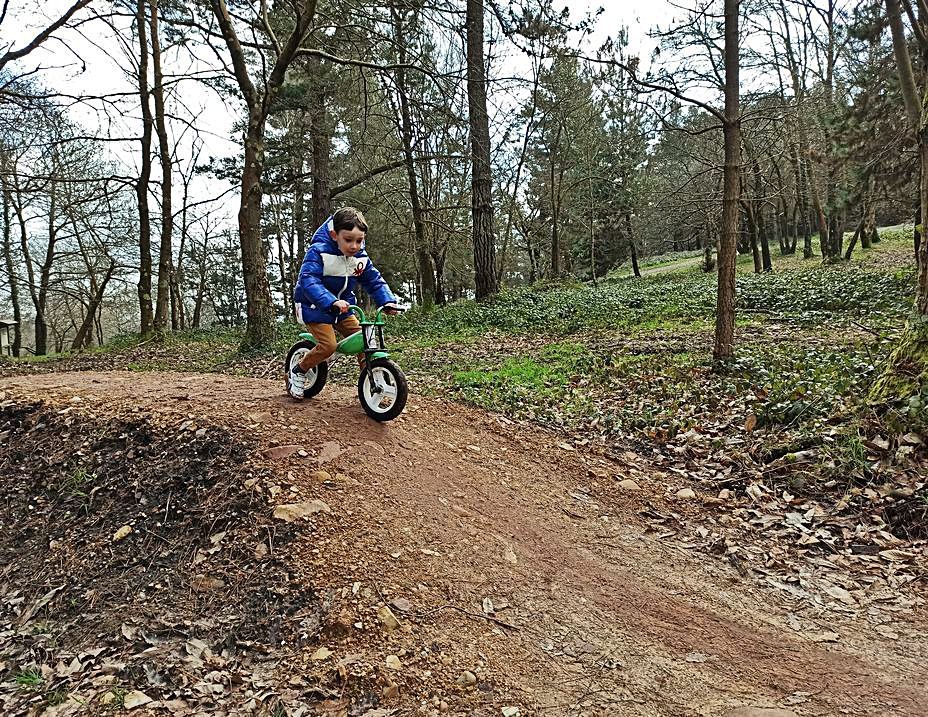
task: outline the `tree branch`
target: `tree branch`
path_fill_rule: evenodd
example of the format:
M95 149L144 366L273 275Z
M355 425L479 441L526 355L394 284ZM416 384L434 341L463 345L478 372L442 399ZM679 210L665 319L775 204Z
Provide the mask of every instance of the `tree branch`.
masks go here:
M52 34L63 26L78 11L90 3L92 0L77 0L62 16L48 27L35 36L31 42L24 47L18 50L11 50L0 57L0 71L8 63L22 58L32 52L48 39ZM4 15L6 11L6 6L4 6Z

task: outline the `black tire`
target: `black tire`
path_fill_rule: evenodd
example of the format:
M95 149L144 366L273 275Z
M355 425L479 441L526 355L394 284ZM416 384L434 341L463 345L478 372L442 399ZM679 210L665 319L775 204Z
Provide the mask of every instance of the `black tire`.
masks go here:
M304 398L310 398L316 395L322 390L327 381L328 363L324 361L318 365L314 371L315 378L310 384L310 377L307 373L307 382L304 388ZM289 396L289 385L288 380L289 372L294 361L294 356L299 352L310 350L316 345L308 340L302 340L293 345L289 350L284 363L285 375L285 389Z
M388 359L382 358L375 360L361 372L358 383L358 398L364 410L368 416L377 421L382 422L393 420L404 410L408 396L408 388L405 375L396 363ZM365 394L365 386L369 379L370 370L376 371L396 387L396 395L391 405L385 410L378 410L369 404Z

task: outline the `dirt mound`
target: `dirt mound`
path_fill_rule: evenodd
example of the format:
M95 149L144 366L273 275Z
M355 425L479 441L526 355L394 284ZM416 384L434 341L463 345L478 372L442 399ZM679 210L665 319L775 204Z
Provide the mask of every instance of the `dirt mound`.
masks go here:
M189 421L168 425L132 412L118 416L94 413L76 401L63 409L8 401L0 405L0 524L7 526L0 534L0 642L3 646L0 681L16 688L0 691L2 714L24 714L51 706L64 713L82 701L89 705L120 705L134 689L155 701L174 701L172 712L180 715L188 704L216 715L228 697L227 685L214 690L216 682L238 683L237 703L246 702L260 691L255 672L263 656L282 644L299 644L307 632L315 634L322 623L323 603L309 585L293 582L285 557L296 532L292 526L272 521L266 496L248 488L271 475L248 462L254 448L222 427Z

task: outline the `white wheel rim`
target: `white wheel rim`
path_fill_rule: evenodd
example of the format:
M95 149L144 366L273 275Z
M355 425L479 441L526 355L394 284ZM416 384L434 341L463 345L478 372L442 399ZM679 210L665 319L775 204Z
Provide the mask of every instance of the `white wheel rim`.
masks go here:
M371 371L376 388L380 388L379 392L372 390L370 376L364 377L362 392L365 403L374 413L387 413L396 402L398 392L396 382L392 372L382 367L374 367Z
M308 349L299 349L294 352L290 360L289 369L292 373L293 368L311 351ZM316 381L318 372L317 367L313 367L313 368L305 372L305 378L304 391L313 385Z

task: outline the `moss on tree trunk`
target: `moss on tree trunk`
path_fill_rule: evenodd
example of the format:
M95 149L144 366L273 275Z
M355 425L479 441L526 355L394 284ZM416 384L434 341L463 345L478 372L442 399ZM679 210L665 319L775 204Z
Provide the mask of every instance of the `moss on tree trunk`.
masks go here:
M901 429L924 428L928 427L928 356L928 317L917 315L909 321L901 338L889 357L887 365L871 389L869 399L875 404L892 407L898 411L893 422L899 424L893 427Z

